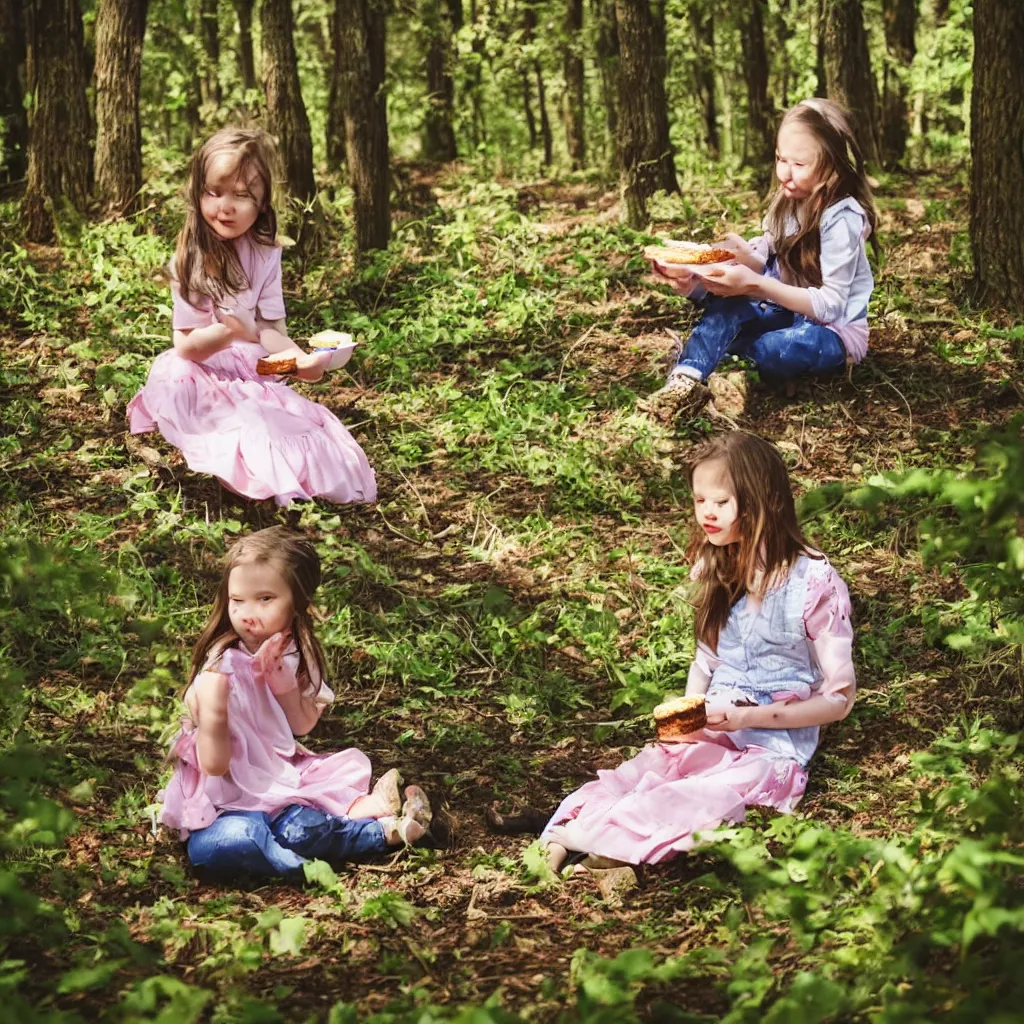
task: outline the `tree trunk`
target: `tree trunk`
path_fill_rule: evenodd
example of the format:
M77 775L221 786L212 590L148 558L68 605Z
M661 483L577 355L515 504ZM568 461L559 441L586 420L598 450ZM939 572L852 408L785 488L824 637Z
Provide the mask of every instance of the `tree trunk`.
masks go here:
M618 171L617 137L618 133L618 94L619 58L617 29L614 0L599 0L596 52L601 78L601 93L605 111L605 123L607 139L606 163L611 171Z
M915 54L915 36L917 17L917 0L883 0L883 12L887 57L885 65L881 135L884 159L887 167L895 166L905 154L908 132L907 76Z
M133 208L142 185L142 168L139 99L143 42L148 0L99 0L95 22L96 56L95 66L96 130L95 169L97 197L107 214L122 215Z
M565 36L563 64L566 87L566 134L568 151L572 169L579 170L585 166L585 83L583 53L583 0L565 0L564 32Z
M532 64L537 90L540 121L540 130L544 153L543 162L543 167L549 167L553 159L553 137L546 102L546 92L541 63L538 59L534 59ZM537 14L535 8L537 0L528 0L523 16L523 42L526 46L532 41L537 24Z
M354 202L353 210L357 253L387 247L390 235L388 125L384 90L386 26L386 0L337 0L335 14L339 44L340 86L345 106L347 151Z
M815 35L816 59L815 67L816 85L815 96L823 98L828 97L827 80L825 65L825 6L826 0L817 0L816 30Z
M531 151L535 149L538 141L537 126L531 103L531 90L528 70L524 66L520 71L523 96L524 114L526 119L529 138L529 147Z
M769 68L765 44L763 17L763 0L745 0L741 21L741 38L747 93L747 119L745 141L745 162L756 169L764 184L767 184L774 153L774 135L767 92Z
M219 75L220 42L219 35L218 0L201 0L199 12L199 29L205 55L205 65L201 81L202 103L216 107L220 105L222 97Z
M971 173L970 228L977 294L982 302L1024 312L1024 183L1024 63L1021 59L1020 42L1024 37L1024 5L1017 0L975 0L973 23L974 46L971 121Z
M310 126L300 89L293 35L292 0L263 0L261 12L264 87L267 106L267 123L269 132L276 138L285 167L288 187L292 195L304 201L309 200L315 192Z
M26 60L22 0L0 0L0 178L8 182L24 178L27 169L28 127L23 101L27 89L25 64Z
M421 0L420 12L426 61L427 94L422 133L422 151L425 158L432 161L451 162L457 158L456 140L453 127L454 105L454 84L449 65L452 58L452 25L448 15L442 8L441 0Z
M86 77L82 19L77 0L27 0L25 6L28 79L35 100L29 124L28 181L22 209L28 239L39 242L50 241L53 235L52 205L65 195L77 209L84 209L89 191L91 126L86 95Z
M857 137L865 160L869 165L879 166L878 102L876 82L871 67L868 43L863 21L862 0L826 0L824 14L824 56L828 97L843 105L851 112Z
M470 18L473 29L471 46L473 57L470 67L471 85L469 90L472 114L472 140L474 151L482 143L486 144L487 134L482 105L482 67L485 57L485 45L483 31L479 23L478 0L470 0Z
M668 112L664 82L666 70L664 24L652 12L648 0L615 0L620 60L619 69L619 156L622 178L622 188L628 224L639 230L647 221L646 202L658 190L679 192L669 134Z
M239 24L239 69L245 91L255 90L257 86L252 35L252 14L255 0L233 0L233 4Z
M695 90L700 100L703 113L705 143L712 157L718 159L720 152L720 145L714 69L714 9L695 2L688 9L694 40L694 55L693 74Z

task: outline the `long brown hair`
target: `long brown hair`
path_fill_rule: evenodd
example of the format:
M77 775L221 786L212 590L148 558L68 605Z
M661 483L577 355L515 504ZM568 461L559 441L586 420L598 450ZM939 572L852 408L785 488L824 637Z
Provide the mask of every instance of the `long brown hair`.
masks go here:
M713 652L733 606L746 592L761 597L789 571L801 553L820 558L809 546L798 524L787 467L775 446L759 436L742 431L733 431L708 440L696 449L688 466L689 483L692 491L694 473L698 465L713 460L722 460L737 501L738 542L721 547L713 545L701 529L693 530L686 554L695 568L701 586L695 606L695 637Z
M315 635L310 610L312 598L321 581L320 560L315 548L309 540L283 526L274 526L248 535L235 542L226 552L223 574L211 612L193 652L191 665L190 682L204 669L211 654L220 652L240 639L231 625L228 610L230 573L235 567L244 564L270 564L282 574L290 589L294 607L294 618L290 628L299 656L298 679L307 693L314 694L326 674L326 661L323 649Z
M870 225L873 246L877 246L874 236L878 218L861 151L854 134L849 114L835 102L818 97L798 103L784 115L779 131L787 125L799 125L813 137L818 147L818 184L806 199L792 199L777 184L765 220L765 226L773 237L782 281L805 287L819 287L822 283L820 260L820 221L825 210L842 199L852 196L864 210ZM799 226L795 234L787 234L790 219L795 219Z
M196 151L191 160L186 195L186 219L177 239L176 252L171 264L173 277L187 302L196 306L204 296L217 302L250 286L232 240L220 239L202 216L201 204L209 165L216 156L227 152L236 158L235 174L246 183L254 173L262 188L259 213L249 232L256 243L267 246L276 245L277 223L272 203L272 170L276 159L275 150L268 136L261 130L228 127L216 132Z

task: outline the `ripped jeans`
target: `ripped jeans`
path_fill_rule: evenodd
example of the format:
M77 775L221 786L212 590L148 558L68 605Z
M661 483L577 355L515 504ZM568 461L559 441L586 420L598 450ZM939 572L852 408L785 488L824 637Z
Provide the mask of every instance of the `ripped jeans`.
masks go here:
M686 342L675 371L704 381L728 353L752 360L765 379L779 381L805 374L823 375L841 372L846 365L846 350L838 335L830 329L783 307L738 296L724 297L709 296L704 305L704 314Z
M267 878L280 877L299 882L304 880L303 864L309 859L320 859L333 864L366 859L390 850L381 824L375 819L351 819L332 816L321 810L300 805L290 805L274 814L256 811L225 811L208 827L191 833L187 841L187 853L193 866L208 874L231 879L240 876Z

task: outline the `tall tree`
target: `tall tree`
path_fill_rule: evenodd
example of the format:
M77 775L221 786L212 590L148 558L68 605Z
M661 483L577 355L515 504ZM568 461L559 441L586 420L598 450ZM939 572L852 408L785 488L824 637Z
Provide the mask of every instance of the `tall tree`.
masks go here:
M824 0L824 59L828 96L849 109L853 117L856 134L866 162L877 167L880 161L877 88L872 70L863 16L862 0Z
M566 86L565 101L565 118L567 145L572 168L581 169L585 164L586 157L585 144L585 83L583 49L583 0L566 0L563 26L564 36L563 68Z
M289 190L293 196L302 200L309 200L315 192L310 125L301 93L293 34L292 0L263 0L261 11L264 86L267 108L267 127L276 140L284 162Z
M384 87L386 43L386 0L336 0L335 16L340 72L339 88L344 103L346 126L346 145L350 177L354 198L353 211L357 252L386 247L390 234L388 123Z
M451 72L453 27L450 8L440 0L420 0L420 17L426 62L427 95L422 132L422 151L426 159L450 163L458 157L453 125L454 105L454 82Z
M745 0L741 10L740 31L747 96L747 116L745 142L746 162L755 168L766 184L773 160L774 146L774 130L771 119L768 92L769 67L765 43L763 12L764 0Z
M619 157L627 222L638 229L647 222L646 202L658 190L678 192L673 153L669 137L668 111L664 81L666 68L664 24L664 8L660 3L653 11L649 0L615 0L619 51Z
M907 95L908 90L907 75L916 53L915 40L918 1L914 0L883 0L883 13L887 59L885 64L881 135L884 160L887 166L893 166L904 157L909 127Z
M547 167L551 165L553 158L553 138L546 100L546 91L543 71L539 57L534 55L528 60L533 70L537 91L540 120L540 130L544 153L543 166ZM522 37L524 46L532 50L537 24L536 0L526 0L526 6L523 13L523 33Z
M694 45L693 78L696 93L700 101L703 113L705 143L711 155L716 159L720 152L720 144L714 69L715 51L714 22L714 8L703 0L692 0L688 10Z
M257 88L252 33L252 16L254 4L254 0L232 0L239 27L239 67L244 89L248 91Z
M27 166L28 128L23 99L27 91L25 77L25 43L23 23L22 0L0 0L0 177L10 182L24 177Z
M201 79L202 99L204 104L219 106L222 96L219 75L220 43L219 32L218 0L200 0L199 15L199 32L205 55L205 68Z
M971 168L970 229L977 293L981 300L1024 312L1024 184L1024 65L1019 48L1024 37L1024 5L1017 0L975 0L973 23L974 46L971 118Z
M142 184L141 136L139 114L139 94L144 33L148 0L99 0L95 25L96 52L95 69L96 135L95 165L96 196L108 213L123 214L133 207Z
M601 78L601 96L604 109L608 151L607 162L611 170L618 170L617 136L618 132L618 94L619 56L617 30L614 0L596 0L596 12L597 32L595 44L597 62Z
M77 0L25 0L28 86L34 98L29 124L29 153L26 192L22 208L27 238L36 241L49 241L53 236L52 206L63 196L79 209L84 209L89 190L91 125L86 94L87 79L82 20Z

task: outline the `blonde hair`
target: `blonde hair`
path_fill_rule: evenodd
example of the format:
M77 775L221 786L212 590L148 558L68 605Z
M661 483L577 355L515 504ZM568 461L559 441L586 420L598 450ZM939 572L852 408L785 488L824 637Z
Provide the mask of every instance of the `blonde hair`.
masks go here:
M803 199L791 198L776 184L765 220L765 226L773 237L781 276L784 281L804 287L822 285L820 262L820 220L826 209L844 198L853 197L866 212L873 238L877 225L878 217L862 154L856 139L848 112L835 102L820 97L803 101L790 109L783 117L779 130L788 125L798 125L810 134L818 147L817 171L818 181L810 196ZM800 225L796 233L787 236L787 226L792 218Z
M266 246L276 246L277 222L272 203L272 169L276 160L276 153L270 138L260 129L229 128L219 130L202 144L192 157L186 189L186 220L177 238L176 250L171 265L172 276L186 301L195 306L205 297L219 303L226 295L242 291L250 286L233 241L220 238L202 216L201 204L209 165L216 156L227 153L236 157L235 174L246 183L254 173L262 188L257 218L248 232L256 243Z
M760 597L792 568L800 554L820 558L809 546L799 526L787 468L775 446L759 436L742 431L733 431L706 441L696 449L688 466L688 479L692 491L695 468L708 461L722 460L737 501L738 542L723 546L714 546L701 529L693 530L687 552L691 565L697 567L700 589L695 606L695 637L713 652L733 606L747 592Z
M209 658L235 643L240 639L232 627L228 613L230 573L235 567L244 564L268 564L279 570L289 587L294 605L294 617L291 628L299 656L298 680L307 694L314 695L326 674L326 658L322 647L315 635L310 611L312 598L321 581L320 560L315 548L309 540L283 526L274 526L238 539L225 554L223 574L211 612L194 649L191 662L190 683L205 669Z

